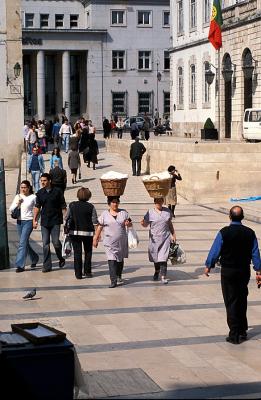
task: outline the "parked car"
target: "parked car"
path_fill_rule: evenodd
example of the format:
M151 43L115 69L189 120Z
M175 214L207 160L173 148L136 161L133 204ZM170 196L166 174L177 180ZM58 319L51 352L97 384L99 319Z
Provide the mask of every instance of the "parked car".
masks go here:
M124 120L124 128L129 131L132 120L135 120L138 126L139 130L141 130L143 126L144 122L144 117L140 116L132 116ZM151 117L150 120L150 124L152 129L154 127L154 123Z
M261 141L261 108L250 108L245 110L243 124L243 138L247 140L248 141Z

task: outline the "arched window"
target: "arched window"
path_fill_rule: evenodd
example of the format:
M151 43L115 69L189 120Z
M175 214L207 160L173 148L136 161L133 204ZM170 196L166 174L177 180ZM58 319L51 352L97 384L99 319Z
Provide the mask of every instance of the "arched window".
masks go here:
M178 103L179 105L183 105L184 99L184 94L183 96L184 91L183 86L183 69L184 68L180 67L178 69Z
M196 68L194 64L193 63L190 67L190 104L195 104L196 102Z
M253 97L252 80L254 68L252 55L250 49L246 48L243 53L242 58L242 66L244 77L244 109L248 108L252 108Z

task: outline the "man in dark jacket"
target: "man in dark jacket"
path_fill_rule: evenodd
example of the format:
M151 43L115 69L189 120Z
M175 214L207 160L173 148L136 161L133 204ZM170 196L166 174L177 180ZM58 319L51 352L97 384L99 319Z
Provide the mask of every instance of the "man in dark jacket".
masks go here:
M60 161L56 160L54 162L54 168L50 170L49 174L50 174L53 188L54 187L57 187L61 189L64 192L66 188L67 182L67 175L66 170L60 168L59 166L59 162Z
M247 311L247 307L248 285L250 277L250 264L252 258L253 267L256 272L256 281L259 286L261 283L261 265L260 256L257 239L254 231L241 223L244 217L243 210L240 206L235 206L231 208L229 216L232 224L221 229L217 235L208 255L206 262L205 275L209 276L210 269L215 267L215 264L220 257L221 271L221 283L223 296L227 314L227 323L230 329L229 335L225 340L233 344L238 344L247 339L248 324L246 315Z
M141 162L143 154L147 151L146 150L145 146L141 143L140 144L139 139L137 136L135 139L135 142L131 144L130 151L130 157L132 161L132 164L133 176L139 176L141 172Z

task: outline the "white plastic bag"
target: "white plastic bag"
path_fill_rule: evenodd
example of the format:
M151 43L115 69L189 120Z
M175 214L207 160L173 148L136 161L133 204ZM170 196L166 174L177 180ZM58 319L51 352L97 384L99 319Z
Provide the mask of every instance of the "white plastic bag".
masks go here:
M129 228L128 229L128 245L130 249L134 249L138 247L139 239L137 233L133 227Z
M186 256L185 252L181 247L180 245L176 243L176 247L175 252L174 254L170 256L170 260L172 265L179 264L187 263L186 262Z
M71 256L72 252L72 246L69 235L64 235L62 246L62 257L67 258Z

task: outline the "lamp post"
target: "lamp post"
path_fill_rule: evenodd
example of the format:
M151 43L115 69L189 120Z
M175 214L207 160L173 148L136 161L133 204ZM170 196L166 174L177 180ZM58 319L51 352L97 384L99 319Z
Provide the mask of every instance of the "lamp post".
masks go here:
M218 95L218 142L220 142L220 96L220 52L218 52L218 67L209 62L205 62L207 69L205 72L205 76L206 82L210 85L211 85L214 79L215 75L211 70L211 66L215 69L216 73L216 86L215 85L216 92Z

